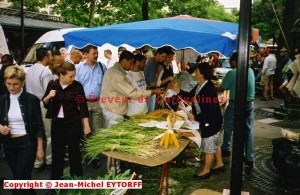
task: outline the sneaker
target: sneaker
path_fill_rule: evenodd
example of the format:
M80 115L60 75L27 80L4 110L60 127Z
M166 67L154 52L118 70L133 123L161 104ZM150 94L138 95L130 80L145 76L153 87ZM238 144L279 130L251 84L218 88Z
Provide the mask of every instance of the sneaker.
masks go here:
M246 168L247 167L253 168L253 161L249 161L245 159L247 158L244 158L244 163Z
M35 166L34 171L35 173L39 173L43 171L43 169L47 166L44 164L41 166L36 168Z
M248 175L252 174L254 165L253 166L253 161L249 161L245 160L244 163L244 170L246 175Z

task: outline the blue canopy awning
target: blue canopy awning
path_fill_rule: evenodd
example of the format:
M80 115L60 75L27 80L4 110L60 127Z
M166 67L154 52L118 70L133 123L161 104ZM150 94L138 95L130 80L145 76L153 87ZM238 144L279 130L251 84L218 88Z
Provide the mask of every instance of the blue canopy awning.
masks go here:
M66 46L73 45L78 48L82 48L88 44L99 46L101 46L106 43L116 46L120 46L122 44L127 44L138 49L144 45L149 45L155 48L165 45L169 45L178 50L188 48L192 48L201 53L206 53L214 51L218 52L226 56L230 56L233 51L237 49L237 42L238 24L226 22L203 19L193 17L184 15L174 17L150 20L128 23L97 27L75 31L70 32L64 35Z

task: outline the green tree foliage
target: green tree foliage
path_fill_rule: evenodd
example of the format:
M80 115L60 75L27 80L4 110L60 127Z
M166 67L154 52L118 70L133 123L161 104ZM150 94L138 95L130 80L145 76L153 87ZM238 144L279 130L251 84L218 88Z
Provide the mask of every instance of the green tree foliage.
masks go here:
M95 1L95 15L91 26L101 26L113 24L130 22L143 20L142 6L145 1L148 3L148 17L151 19L174 16L182 14L191 15L191 16L225 21L236 22L238 18L236 14L232 14L224 11L224 7L217 4L215 0L167 0L163 1L159 0L102 0L100 1ZM68 19L69 22L80 26L88 26L89 17L91 1L95 0L60 0L55 7L55 11Z
M56 6L54 6L54 11L59 14L67 18L68 22L79 26L88 26L89 16L89 5L90 1L88 0L61 0L57 2Z
M110 1L107 1L107 3L103 1L99 4L98 9L96 12L98 14L98 18L95 17L94 23L94 26L102 26L112 24L131 22L143 20L143 16L142 11L143 2L146 1L148 2L148 14L149 12L148 18L151 19L163 17L165 17L165 12L166 12L164 8L166 3L165 1L157 0L146 0L142 1L138 0L114 0Z
M253 28L258 28L260 32L260 36L261 36L263 40L268 40L272 38L273 38L277 39L281 33L280 28L273 9L271 4L271 0L258 0L253 3L252 10L251 22ZM273 3L281 25L283 20L284 14L284 7L286 0L272 0Z
M34 12L39 12L39 9L42 8L46 7L47 3L48 4L53 2L50 0L23 0L24 8L24 10ZM21 6L21 0L10 0L11 4L12 3L10 7L8 8L16 9L20 10Z
M207 8L212 6L216 5L216 2L213 0L200 0L202 1L196 0L172 0L166 5L169 9L167 16L186 15L190 15L195 17L206 18L208 13L208 12Z
M182 14L185 15L189 15L200 18L205 18L209 19L225 21L232 22L237 22L238 20L238 16L237 14L235 15L231 13L226 12L223 5L220 5L213 0L200 0L202 1L196 0L173 0L167 5L170 11L165 15L168 16L174 16Z
M231 12L231 14L225 11L224 6L220 5L215 5L217 6L211 6L207 8L207 18L211 19L224 21L231 22L238 22L238 11L236 9Z
M195 17L235 22L239 19L236 13L232 14L225 11L223 6L219 5L216 0L163 0L165 1L157 0L24 0L24 4L25 10L38 12L40 8L45 7L50 4L54 5L54 12L68 19L68 22L80 26L86 27L97 26L101 26L113 24L130 22L143 20L143 18L155 19L156 18L170 17L178 15L190 15ZM20 0L11 0L12 4L11 8L20 9ZM144 14L143 11L143 4L144 5Z

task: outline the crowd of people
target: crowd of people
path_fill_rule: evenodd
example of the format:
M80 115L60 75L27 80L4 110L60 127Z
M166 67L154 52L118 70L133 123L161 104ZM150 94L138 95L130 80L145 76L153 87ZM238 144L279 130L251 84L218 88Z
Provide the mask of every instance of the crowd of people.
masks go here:
M234 52L229 60L232 69L226 75L220 87L224 90L229 90L228 104L223 114L218 97L218 92L212 81L216 77L215 70L218 65L219 54L214 52L206 60L199 55L195 63L181 66L172 47L168 46L161 47L154 51L148 47L132 52L121 46L118 51L118 57L113 57L110 49L104 50L104 55L107 59L106 63L97 61L98 57L97 47L88 44L83 50L75 49L68 54L65 48L60 48L60 55L52 55L51 49L43 48L36 49L36 63L27 70L26 74L20 66L15 66L12 55L6 54L1 57L2 67L0 71L0 135L4 154L15 180L30 179L33 168L39 169L45 165L51 167L50 179L62 179L63 173L64 161L69 160L70 166L70 175L80 177L84 175L82 168L82 160L80 146L84 137L95 133L101 128L108 128L112 125L135 114L149 112L161 108L155 96L160 96L168 89L172 91L171 96L193 98L197 100L203 96L215 101L197 102L199 101L185 102L191 109L172 101L168 108L175 111L182 110L188 113L189 119L199 121L199 129L202 139L201 149L204 154L204 166L194 177L198 179L205 179L216 173L224 172L225 168L222 157L230 156L232 131L233 131L236 76L236 69L238 65L238 53ZM255 81L259 81L263 87L263 101L273 100L275 95L274 88L279 89L281 93L286 92L288 65L293 59L289 58L287 50L283 47L280 51L280 59L276 59L272 50L261 51L255 55L255 62L249 67L248 76L247 103L246 109L247 115L244 167L249 173L253 168L254 155L253 148L253 130L255 87ZM107 171L122 172L118 159L107 158ZM176 76L174 70L181 74L183 79L182 83L172 83ZM35 194L35 190L22 191L13 189L13 194ZM99 159L94 159L92 163L94 168L99 168L102 163ZM219 143L222 128L224 128L223 145ZM111 160L117 162L112 165Z
M277 97L280 98L285 97L289 90L287 86L289 82L290 78L293 74L292 69L289 68L295 59L299 52L299 48L295 47L293 51L290 52L284 47L279 50L277 56L273 49L269 48L261 48L253 54L253 63L249 66L253 69L255 76L255 81L259 83L262 87L262 93L263 97L260 100L265 101L273 100Z

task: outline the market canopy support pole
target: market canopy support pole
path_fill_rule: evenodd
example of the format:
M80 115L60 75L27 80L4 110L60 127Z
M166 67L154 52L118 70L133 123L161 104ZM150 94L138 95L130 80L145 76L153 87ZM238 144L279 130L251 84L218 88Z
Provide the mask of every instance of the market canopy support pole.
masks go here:
M241 0L240 3L239 28L239 32L238 49L239 50L238 57L237 75L236 82L236 95L235 100L234 121L232 158L230 190L230 195L240 195L242 190L242 181L243 159L244 147L246 131L246 117L247 117L245 113L246 109L247 95L248 71L249 43L250 32L251 10L252 0Z
M24 32L24 2L25 1L21 0L21 17L20 15L21 19L21 51L23 55L25 52L25 46L24 35L25 37Z

